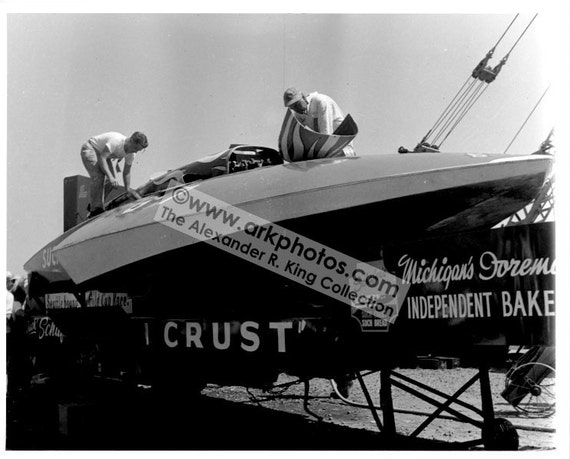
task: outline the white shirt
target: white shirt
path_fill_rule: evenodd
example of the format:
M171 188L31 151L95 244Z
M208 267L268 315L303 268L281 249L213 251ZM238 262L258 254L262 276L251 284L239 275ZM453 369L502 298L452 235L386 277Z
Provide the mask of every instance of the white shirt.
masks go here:
M12 314L13 310L14 302L14 298L13 294L9 291L7 291L6 294L6 314L7 318L10 318Z
M136 153L131 153L127 154L124 149L126 137L122 134L115 132L109 132L91 137L88 141L95 151L100 155L107 151L111 153L107 156L112 159L125 159L125 164L131 165L134 161Z
M341 124L344 119L344 114L336 102L328 96L314 91L307 96L308 107L305 121L305 125L319 133L328 134L333 134L334 130Z
M324 134L331 135L335 130L344 120L344 114L336 102L328 96L314 91L307 96L307 113L302 120L305 125L317 132ZM343 150L346 156L355 156L354 150L351 141Z

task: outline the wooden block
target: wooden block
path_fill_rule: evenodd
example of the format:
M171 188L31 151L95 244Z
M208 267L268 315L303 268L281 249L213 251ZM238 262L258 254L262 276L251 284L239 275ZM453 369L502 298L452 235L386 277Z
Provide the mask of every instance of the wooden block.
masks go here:
M59 432L63 435L72 435L75 433L80 432L85 425L87 419L94 408L94 404L78 403L62 403L58 405L58 416Z
M440 360L445 363L445 368L450 369L456 368L458 367L460 363L460 359L455 357L449 357L437 356L436 359Z
M446 364L442 360L435 358L421 358L423 359L418 359L418 364L420 368L425 369L442 369L446 368Z

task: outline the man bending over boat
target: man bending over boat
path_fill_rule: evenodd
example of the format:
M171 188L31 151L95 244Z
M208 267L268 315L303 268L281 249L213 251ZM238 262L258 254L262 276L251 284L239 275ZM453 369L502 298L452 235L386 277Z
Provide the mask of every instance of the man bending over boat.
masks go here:
M148 146L148 141L146 135L137 131L128 138L122 134L115 132L109 132L91 137L81 148L81 159L91 179L90 200L90 209L89 218L104 212L104 196L114 188L119 186L111 160L117 160L116 169L120 173L118 162L124 159L123 178L124 186L129 196L135 199L140 199L140 195L130 186L130 176L131 168L137 153Z
M284 94L284 105L300 115L299 119L304 125L317 132L323 134L332 135L344 119L344 115L338 104L329 96L315 92L305 94L294 88L288 88ZM345 156L356 156L351 142L343 150Z

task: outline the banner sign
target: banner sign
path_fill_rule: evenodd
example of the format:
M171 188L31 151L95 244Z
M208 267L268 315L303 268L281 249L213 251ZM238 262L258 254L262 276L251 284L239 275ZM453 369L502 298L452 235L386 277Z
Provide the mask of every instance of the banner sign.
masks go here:
M82 307L75 295L71 293L62 292L60 293L51 293L45 294L44 298L45 306L46 310L63 309L74 309Z
M383 262L387 270L402 280L409 288L396 324L381 324L380 330L396 328L411 333L419 333L424 339L428 333L431 340L438 340L437 331L453 328L467 340L483 343L536 344L551 344L554 338L555 296L555 275L554 222L515 226L436 238L396 247L385 247L383 251ZM375 330L374 322L368 322L368 329Z
M74 294L65 292L55 293L49 293L44 295L46 311L65 309L77 309L82 307L82 304L77 297L85 299L84 303L87 308L121 307L127 314L132 314L132 300L127 293L109 292L101 292L97 290L91 290L84 292L78 292L78 297Z
M64 339L64 335L49 316L35 316L28 321L27 335L32 337L39 341L50 340L55 340L62 344Z

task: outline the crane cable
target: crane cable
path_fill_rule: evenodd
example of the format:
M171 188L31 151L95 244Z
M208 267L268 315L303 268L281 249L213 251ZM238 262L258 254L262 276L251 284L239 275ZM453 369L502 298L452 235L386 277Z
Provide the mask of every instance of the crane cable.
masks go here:
M473 79L469 89L465 92L460 100L461 105L457 107L449 114L449 118L442 128L440 130L433 140L434 144L448 129L450 124L454 123L455 120L464 116L466 108L469 108L473 99L481 90L482 85L481 81L477 86L477 80Z
M474 94L469 103L469 105L465 107L461 115L457 119L451 128L447 133L439 145L441 146L462 120L488 88L490 86L480 83L478 90L478 94Z
M453 104L454 105L457 98L464 89L467 84L469 83L470 77L468 77L464 84L456 94L440 116L434 125L428 132L424 137L421 142L423 143L429 136L433 131L433 130L437 128L442 121L446 113L450 108Z
M466 92L470 91L471 87L473 86L474 82L472 81L468 89L465 90L465 88L469 82L470 78L469 76L463 85L445 109L438 119L434 125L423 138L422 142L426 140L433 131L436 130L443 121L448 115L449 111L459 103L460 103ZM464 94L461 96L462 92Z
M508 31L517 18L518 18L519 14L516 14L515 16L509 25L503 33L495 45L493 46L492 51L494 51L496 47L497 47ZM533 19L534 21L534 18Z
M505 56L503 59L507 59L510 54L514 49L515 47L519 42L538 15L536 13L527 26L519 37L509 51Z
M483 60L478 64L440 116L434 125L423 138L414 151L422 151L422 147L426 146L431 149L437 151L487 89L489 84L494 81L500 70L506 63L510 55L538 15L536 13L508 52L494 68L487 67L487 64L493 55L496 48L500 43L519 15L517 13L496 43L489 51ZM429 137L433 135L433 140L428 142ZM480 83L476 85L478 79ZM438 141L443 138L438 145Z
M458 104L462 104L477 81L473 76L469 76L463 85L446 108L444 110L434 125L423 138L420 144L425 143L430 135L443 123L444 123L443 127L435 134L432 143L435 144L440 137L454 120ZM476 68L484 67L492 56L496 48L500 43L518 16L517 14L505 30L496 43L487 54L485 58L480 62ZM471 83L467 89L464 89L471 79L472 79ZM437 149L440 146L436 146Z
M550 84L545 90L540 98L517 132L503 153L504 154L506 154L509 149L532 115L545 96L548 91L550 87Z

